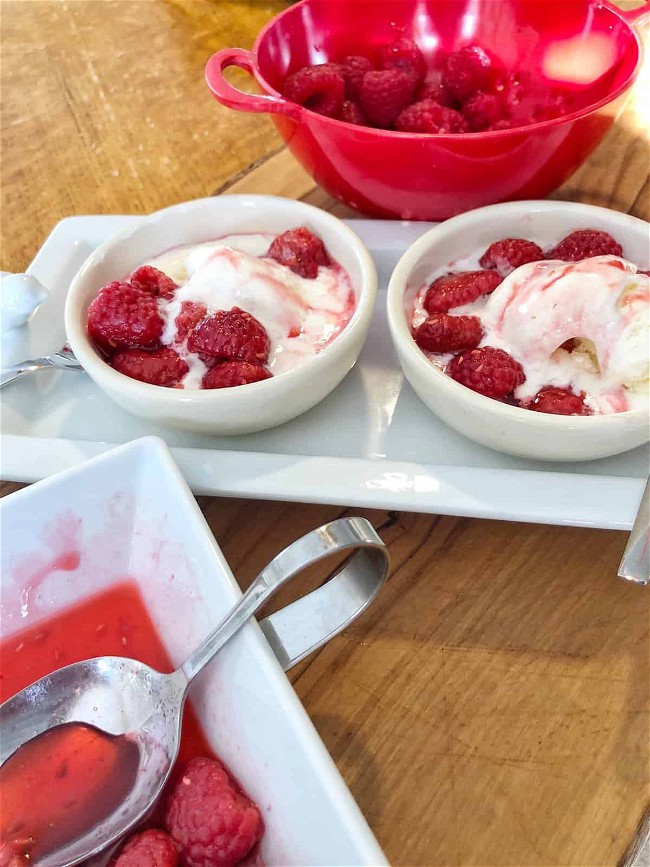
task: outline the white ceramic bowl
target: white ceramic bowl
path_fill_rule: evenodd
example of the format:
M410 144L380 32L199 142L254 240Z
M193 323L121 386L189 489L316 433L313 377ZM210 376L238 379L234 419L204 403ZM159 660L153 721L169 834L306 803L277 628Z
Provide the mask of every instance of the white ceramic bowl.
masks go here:
M597 459L626 451L647 442L650 437L650 421L647 409L614 414L582 417L543 414L508 405L479 394L455 381L430 362L417 346L410 333L406 310L412 307L414 296L432 271L502 238L517 237L528 238L547 248L575 229L590 228L608 231L622 244L625 255L644 270L649 268L650 235L648 223L625 214L584 204L552 201L525 201L484 207L449 220L427 232L406 251L393 271L387 294L387 313L390 331L404 374L422 401L446 423L469 438L498 451L541 460L569 461Z
M183 203L155 213L132 229L122 232L101 245L87 260L73 281L66 300L65 325L69 344L86 371L100 388L129 412L146 419L194 431L223 434L242 434L279 425L310 409L329 394L352 368L364 343L371 320L376 294L376 269L368 252L356 235L343 223L331 214L304 203L272 196L224 195ZM270 379L236 388L209 390L188 390L164 388L140 382L117 372L101 358L92 345L87 334L86 317L88 306L104 284L112 280L121 279L145 261L175 246L204 242L232 233L261 232L278 234L303 224L321 238L330 254L349 274L357 303L352 319L341 334L326 348L299 367Z
M146 436L2 499L0 505L3 533L0 605L0 638L6 637L128 579L136 582L148 612L172 663L178 666L211 631L242 594L187 485L162 441ZM260 852L262 862L270 867L306 867L310 865L386 865L385 857L258 625L253 618L219 653L191 687L190 700L209 744L259 806L266 825ZM322 624L303 616L298 629L293 618L292 644L297 652L322 631ZM61 554L78 554L78 565L71 571L60 571ZM286 619L290 608L280 609Z

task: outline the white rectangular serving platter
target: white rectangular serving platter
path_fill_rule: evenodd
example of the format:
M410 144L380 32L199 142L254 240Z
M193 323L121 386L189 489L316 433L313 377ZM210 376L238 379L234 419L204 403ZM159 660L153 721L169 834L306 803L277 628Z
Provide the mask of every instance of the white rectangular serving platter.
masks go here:
M377 307L367 342L355 368L327 399L304 416L280 427L253 435L226 438L187 433L139 421L111 402L82 374L44 371L5 388L1 394L1 473L5 480L36 481L116 445L150 433L165 439L194 493L425 512L541 523L630 530L639 504L649 466L648 449L644 447L612 458L580 463L545 463L507 456L475 444L443 424L420 402L402 375L391 344L385 316L385 292L392 269L404 250L433 224L350 219L349 224L369 248L380 274ZM31 337L34 355L58 349L65 341L62 313L67 287L87 256L106 238L143 218L130 216L84 216L65 219L56 226L28 270L49 289L48 316L41 315Z
M60 475L4 498L0 505L3 528L0 636L4 638L125 580L135 581L173 665L179 665L241 597L241 592L196 503L163 442L150 437L123 446ZM252 618L224 647L191 687L190 699L209 744L258 805L265 825L260 854L264 864L280 867L387 865L386 858L257 624ZM77 566L71 571L61 571L61 555L75 553Z

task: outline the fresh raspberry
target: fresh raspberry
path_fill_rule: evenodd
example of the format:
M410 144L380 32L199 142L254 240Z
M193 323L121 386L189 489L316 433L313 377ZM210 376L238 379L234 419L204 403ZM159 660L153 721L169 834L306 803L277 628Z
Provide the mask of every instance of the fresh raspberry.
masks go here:
M505 106L512 107L518 105L525 98L528 88L524 81L525 75L519 71L505 71L496 75L492 90L502 98Z
M532 117L533 121L538 122L554 119L563 115L570 113L572 109L568 95L560 92L550 92L543 101L536 104L532 110Z
M436 313L444 313L453 308L468 304L476 300L483 295L491 293L502 281L502 277L494 270L466 272L439 277L431 283L424 299L424 306L430 316Z
M346 100L343 104L339 118L342 121L357 125L368 125L367 119L363 113L358 103Z
M267 256L286 266L303 278L314 279L318 274L318 267L330 265L330 261L322 241L304 226L287 231L275 238L270 247Z
M184 865L188 867L231 867L247 855L260 838L263 830L262 821L257 807L238 788L218 761L206 758L195 758L189 762L182 777L172 792L166 811L166 825L171 836L180 849Z
M434 314L419 326L414 335L415 341L420 348L428 352L439 353L456 352L476 347L480 343L482 336L482 328L480 320L474 316L456 316L445 313Z
M111 364L115 370L130 377L149 384L168 387L176 386L190 370L187 364L171 347L164 347L152 352L139 349L129 349L116 353L111 360Z
M401 132L435 134L461 133L468 131L467 123L459 112L441 105L431 100L426 100L410 105L400 113L395 123L395 129Z
M485 51L479 46L474 45L464 47L451 53L448 57L442 71L442 83L452 96L461 101L466 99L478 90L487 90L489 86L491 73L491 60Z
M354 102L358 101L362 79L367 72L374 70L374 66L368 58L361 56L347 56L341 61L340 65L345 83L345 96L347 100Z
M431 100L440 104L442 104L441 97L444 91L438 78L437 80L425 80L419 88L417 92L415 101L418 102L426 100Z
M361 86L359 99L360 107L371 123L379 127L387 128L391 126L399 114L412 100L416 87L416 82L411 74L397 69L377 71L370 71L364 75Z
M574 231L567 236L553 249L547 253L547 258L568 261L577 261L602 255L610 255L622 257L623 253L621 245L607 232L588 229Z
M154 348L158 346L163 329L163 321L159 312L157 299L153 295L127 283L115 281L104 286L90 304L87 316L87 324L90 337L103 349L108 352L124 348Z
M493 126L503 119L503 107L502 102L496 95L483 92L484 91L477 91L465 101L462 107L462 113L468 124L471 130L476 132L485 130Z
M202 388L209 389L239 386L269 378L273 375L262 365L256 362L240 361L228 361L211 368L204 376L202 382Z
M585 393L581 392L579 396L568 389L551 386L545 386L531 400L521 403L525 408L539 412L564 415L591 415L593 411L584 403Z
M426 73L426 63L421 51L413 40L406 38L400 38L381 48L379 55L379 67L384 70L395 69L407 73L413 77L418 85L424 80Z
M440 73L432 73L423 83L418 90L416 100L418 102L426 100L431 100L449 108L458 109L459 105L457 101L449 92L445 86L441 83Z
M458 382L475 391L488 397L499 399L507 397L526 380L523 369L515 359L502 349L487 346L480 348L475 348L454 357L447 365L446 373Z
M175 325L177 330L176 339L176 343L181 343L196 326L207 315L207 307L200 303L186 301L181 302L181 309L175 320Z
M179 860L178 851L172 839L165 831L150 829L141 833L135 834L128 838L113 867L177 867Z
M249 313L234 306L231 310L221 310L201 321L188 336L187 347L189 351L211 358L258 362L266 362L270 349L270 339L263 325Z
M489 127L490 131L508 130L523 126L526 125L522 122L518 122L510 118L505 118L496 122L496 123Z
M285 82L284 89L284 96L288 99L301 105L317 113L330 117L335 117L339 114L344 97L345 83L342 72L333 64L324 64L313 66L307 66L290 75Z
M545 256L541 248L533 242L524 239L512 238L506 238L491 244L480 258L479 263L483 268L496 270L500 275L504 277L523 264L543 260Z
M131 274L130 280L131 284L155 296L170 299L178 287L176 283L163 272L152 266L142 266Z

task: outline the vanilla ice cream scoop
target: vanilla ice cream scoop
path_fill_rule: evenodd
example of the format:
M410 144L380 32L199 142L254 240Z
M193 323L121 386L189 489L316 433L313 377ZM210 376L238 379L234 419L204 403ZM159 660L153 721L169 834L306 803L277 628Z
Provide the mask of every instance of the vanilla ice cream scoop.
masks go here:
M633 408L648 399L650 330L650 278L637 272L636 265L609 254L576 262L542 261L523 265L507 276L488 299L480 315L485 331L483 343L505 349L522 364L527 380L515 393L521 400L532 396L545 385L555 385L585 392L588 405L596 412L616 412ZM578 351L568 353L559 348L572 337L580 340Z

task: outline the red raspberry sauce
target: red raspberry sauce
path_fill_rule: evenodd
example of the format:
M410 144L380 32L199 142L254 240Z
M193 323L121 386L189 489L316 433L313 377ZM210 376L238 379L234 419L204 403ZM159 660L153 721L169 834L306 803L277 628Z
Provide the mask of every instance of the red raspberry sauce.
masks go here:
M123 737L112 736L84 724L71 723L59 726L30 741L11 756L0 771L1 805L0 832L0 857L5 855L5 846L15 854L29 855L28 863L34 863L80 835L112 813L132 788L138 769L138 747Z
M137 749L124 739L107 736L88 726L68 723L37 739L14 755L0 771L0 864L10 846L18 855L28 850L32 859L75 837L110 812L129 787L137 766ZM4 701L32 682L60 667L95 656L120 655L133 657L163 672L171 672L173 668L135 584L125 581L0 642L0 701ZM190 706L185 707L181 746L177 768L196 756L214 756Z

